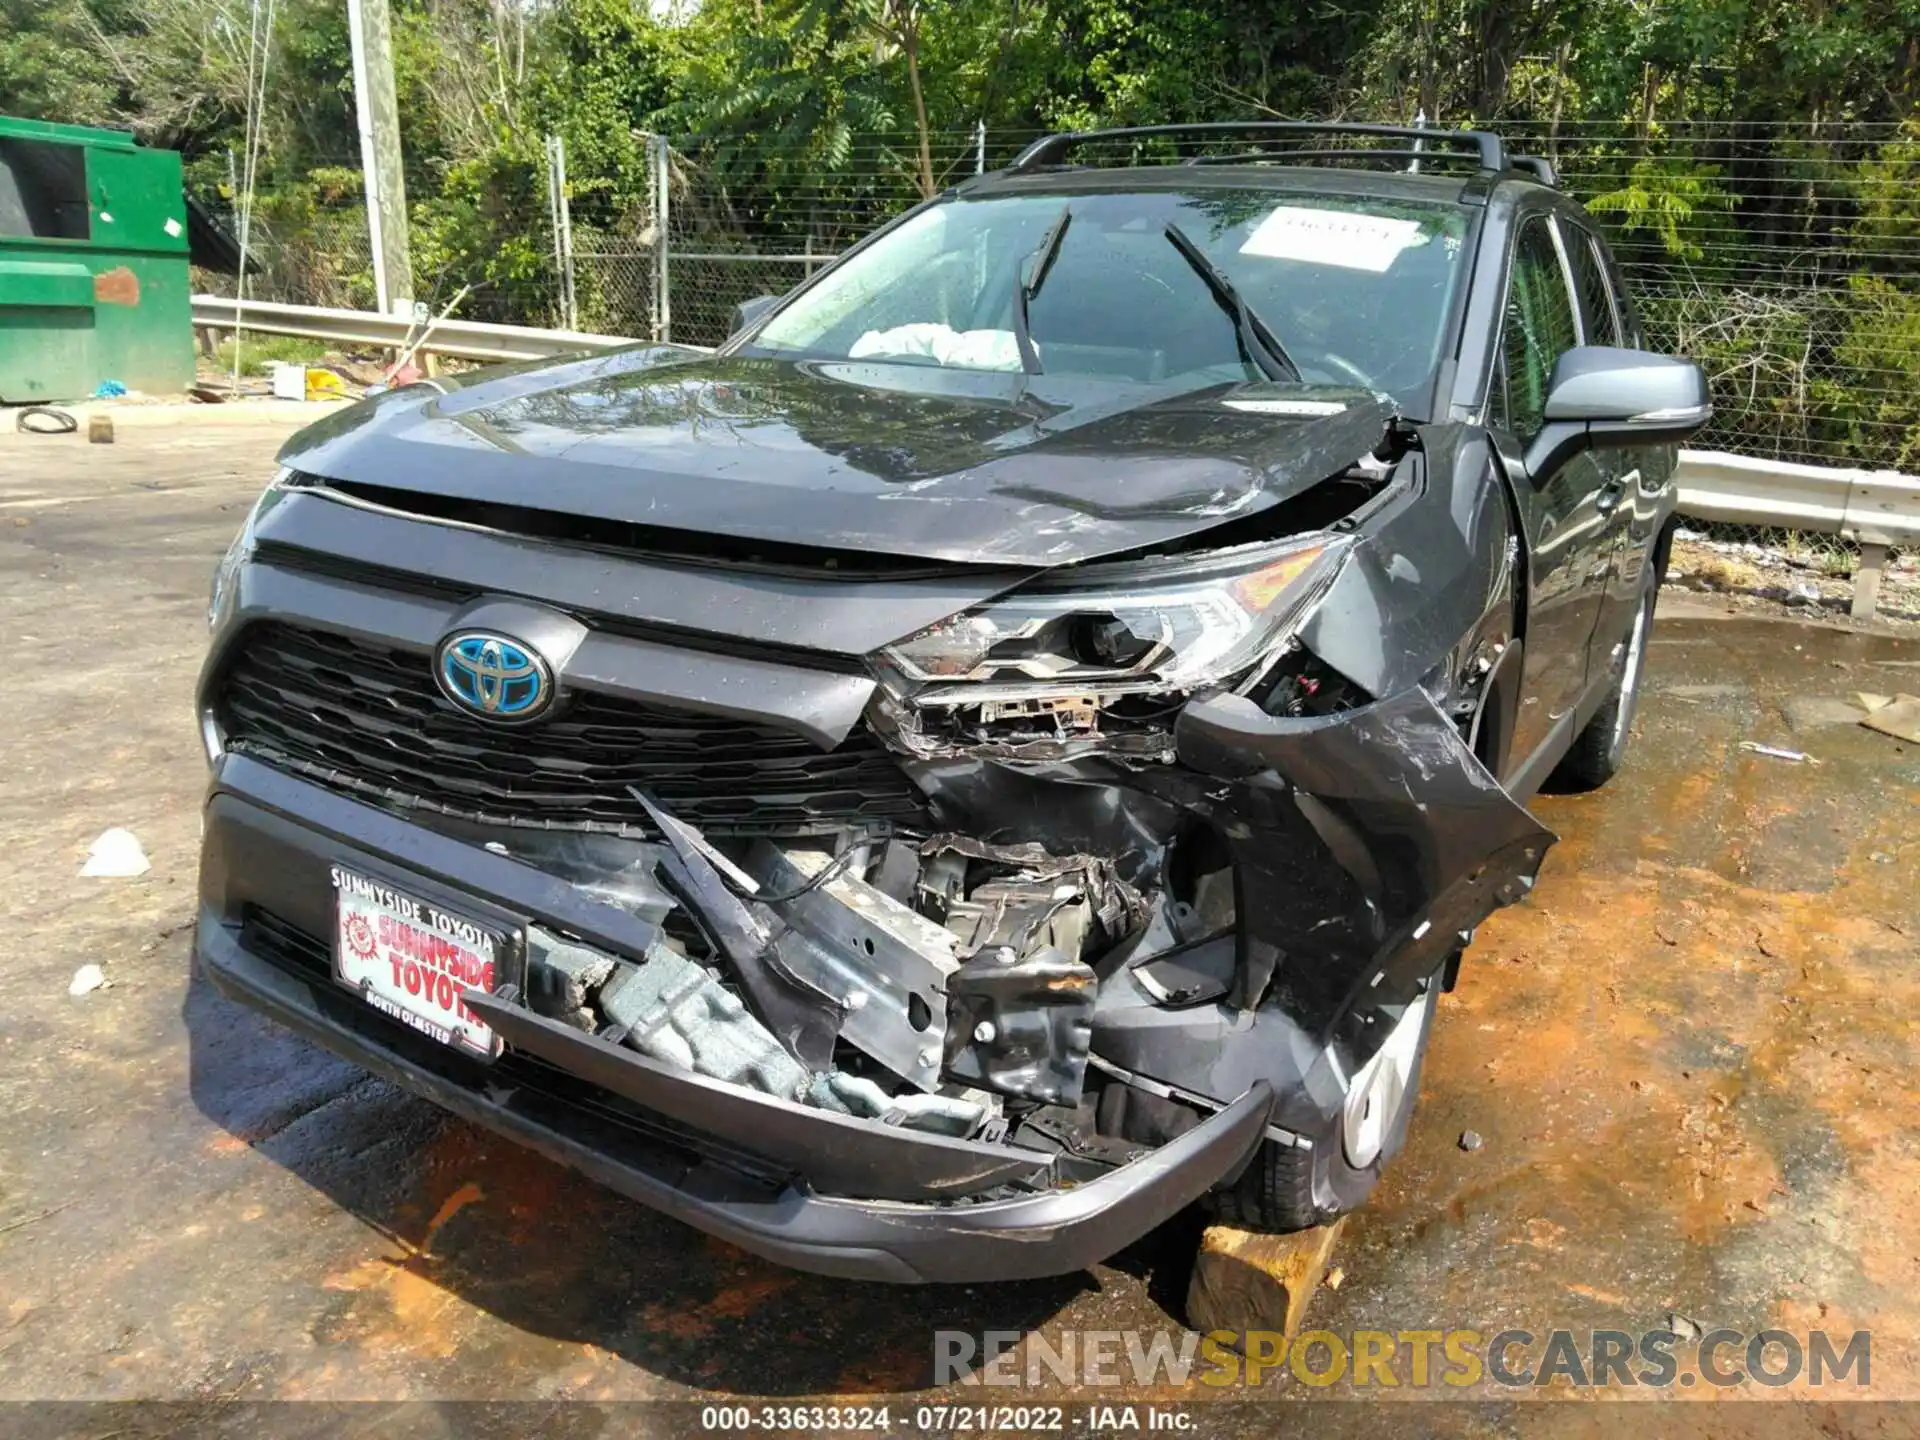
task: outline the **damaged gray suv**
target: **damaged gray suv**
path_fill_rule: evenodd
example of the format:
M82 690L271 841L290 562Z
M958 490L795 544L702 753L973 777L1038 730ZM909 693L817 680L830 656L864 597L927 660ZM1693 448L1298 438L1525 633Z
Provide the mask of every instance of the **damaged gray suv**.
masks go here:
M887 1281L977 1281L1065 1272L1096 1262L1194 1202L1255 1228L1304 1228L1359 1206L1405 1137L1434 1011L1477 924L1527 891L1553 838L1521 803L1546 782L1598 786L1622 763L1670 531L1676 444L1710 415L1698 367L1645 351L1604 242L1544 165L1479 132L1268 124L1064 134L910 211L785 297L749 304L717 352L650 345L398 388L300 433L216 576L199 715L210 761L196 953L217 989L419 1094L748 1250L812 1271Z

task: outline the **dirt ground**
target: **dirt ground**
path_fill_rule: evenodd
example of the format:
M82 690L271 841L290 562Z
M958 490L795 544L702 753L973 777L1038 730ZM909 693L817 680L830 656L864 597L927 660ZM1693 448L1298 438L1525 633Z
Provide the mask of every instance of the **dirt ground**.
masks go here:
M230 421L126 428L115 446L0 435L0 586L11 710L0 811L6 968L0 1049L0 1399L187 1401L189 1418L252 1400L883 1399L899 1413L979 1392L930 1392L933 1331L1145 1332L1176 1336L1196 1227L1178 1222L1092 1273L1014 1286L905 1290L804 1277L748 1258L440 1113L219 1000L190 975L188 940L204 768L190 710L211 568L265 477L285 425ZM1855 691L1920 691L1920 642L1714 614L1698 604L1659 625L1628 771L1602 794L1540 799L1536 813L1561 835L1533 897L1486 925L1439 1017L1410 1142L1374 1203L1348 1224L1308 1323L1323 1330L1664 1328L1872 1331L1871 1397L1920 1399L1920 943L1920 749L1858 727L1837 703ZM1485 1380L1463 1393L1497 1405L1321 1405L1316 1433L1592 1433L1594 1406L1531 1404L1565 1385L1506 1392ZM1067 1401L1072 1430L1099 1428L1089 1402L1131 1398L1187 1406L1220 1433L1271 1434L1272 1413L1190 1385L1102 1392L1045 1382L1012 1398ZM1781 1434L1913 1434L1904 1408L1772 1406ZM80 879L88 844L110 825L133 830L153 863L140 879ZM1408 1400L1410 1392L1305 1386L1281 1367L1254 1394ZM1720 1407L1719 1429L1748 1434L1762 1406ZM110 986L74 998L68 981L91 962ZM1808 753L1799 764L1740 749L1746 740ZM318 1434L373 1427L358 1411Z

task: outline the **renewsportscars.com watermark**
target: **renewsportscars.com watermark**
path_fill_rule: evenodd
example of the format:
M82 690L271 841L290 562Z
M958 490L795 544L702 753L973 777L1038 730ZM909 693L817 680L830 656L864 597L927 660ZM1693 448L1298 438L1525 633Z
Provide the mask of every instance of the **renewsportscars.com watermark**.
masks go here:
M1389 1331L1306 1331L1291 1340L1278 1331L1061 1331L1051 1337L1035 1331L934 1331L934 1383L997 1386L1254 1386L1284 1377L1315 1387L1466 1389L1487 1381L1509 1388L1623 1386L1665 1388L1806 1385L1864 1390L1871 1384L1871 1333L1710 1330L1689 1354L1671 1329L1642 1332L1457 1328Z

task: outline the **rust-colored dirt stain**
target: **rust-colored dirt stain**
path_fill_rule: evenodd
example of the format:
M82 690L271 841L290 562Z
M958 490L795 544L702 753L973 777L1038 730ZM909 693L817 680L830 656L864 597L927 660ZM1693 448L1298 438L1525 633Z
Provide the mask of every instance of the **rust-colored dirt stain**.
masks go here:
M141 289L138 277L128 266L118 266L95 275L93 281L94 298L97 303L128 307L134 307L140 303Z

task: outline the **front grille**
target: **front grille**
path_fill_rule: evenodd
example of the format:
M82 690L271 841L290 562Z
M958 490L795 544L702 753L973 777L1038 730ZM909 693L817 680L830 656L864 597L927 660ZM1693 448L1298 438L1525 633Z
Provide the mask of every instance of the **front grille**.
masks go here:
M632 789L646 792L671 813L713 835L806 835L853 829L875 832L926 827L925 799L875 736L859 728L833 751L823 752L799 736L765 725L579 692L555 716L524 728L499 727L463 714L438 693L425 654L285 624L263 622L241 636L218 694L217 715L229 749L391 808L424 810L491 824L651 835L651 827Z

